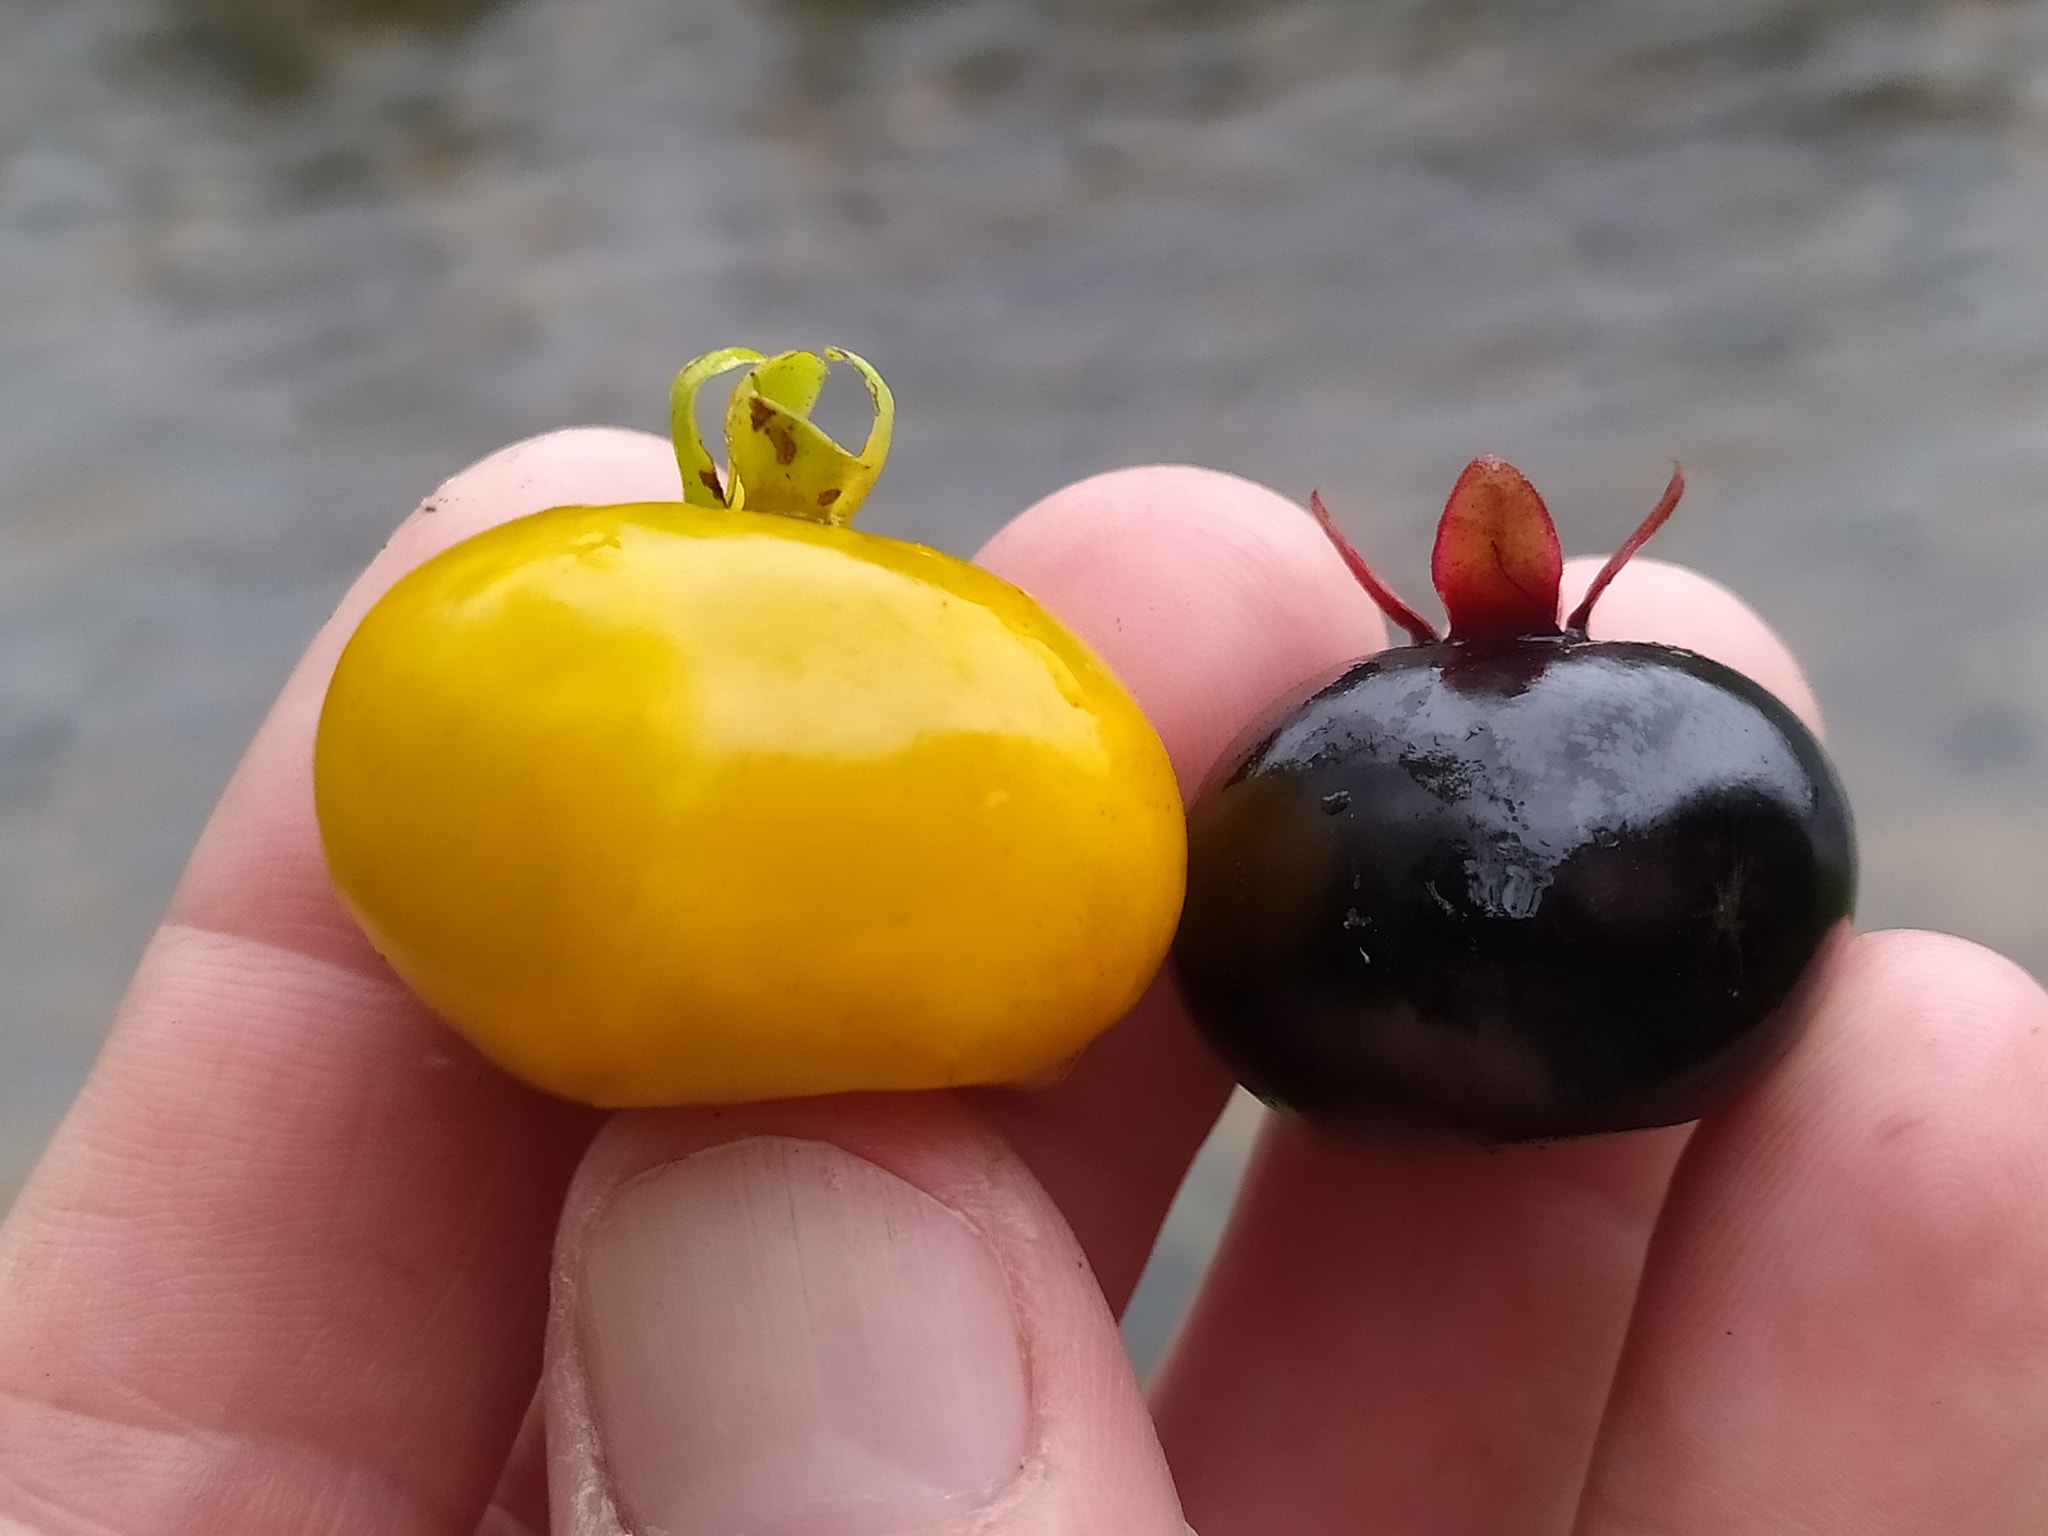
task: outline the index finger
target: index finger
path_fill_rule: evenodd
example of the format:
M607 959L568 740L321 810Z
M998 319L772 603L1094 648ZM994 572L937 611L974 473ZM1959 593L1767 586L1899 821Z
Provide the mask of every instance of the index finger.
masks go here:
M227 1533L319 1528L471 1533L537 1377L549 1242L560 1198L593 1117L516 1085L462 1047L392 977L336 902L325 872L311 805L311 739L328 673L355 620L400 572L484 525L569 500L674 498L678 472L666 443L640 434L582 431L533 440L504 451L450 481L397 532L305 654L238 769L149 948L94 1073L0 1235L0 1520L122 1531L182 1527Z
M361 613L402 571L483 526L556 504L675 498L678 472L668 444L639 434L583 430L517 445L454 478L401 529L310 647L234 776L141 967L101 1061L0 1236L0 1520L159 1529L167 1516L222 1534L312 1526L469 1534L494 1484L538 1374L548 1250L559 1201L595 1117L521 1087L484 1064L409 997L335 901L310 803L311 738L332 662ZM1285 503L1238 480L1191 471L1144 471L1079 487L1023 521L993 555L1126 666L1182 654L1186 665L1158 665L1137 684L1185 771L1199 773L1235 705L1370 642L1377 628L1321 546L1293 530ZM1057 1135L1036 1137L1039 1167L1057 1177ZM1225 1085L1186 1060L1210 1093L1202 1126Z

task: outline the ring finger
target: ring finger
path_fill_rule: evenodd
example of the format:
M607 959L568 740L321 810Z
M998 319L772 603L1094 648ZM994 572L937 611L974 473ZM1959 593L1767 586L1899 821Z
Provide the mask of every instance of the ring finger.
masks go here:
M1652 1228L1684 1132L1667 1131L1494 1152L1445 1146L1338 1145L1288 1122L1264 1134L1220 1253L1154 1393L1161 1431L1194 1527L1210 1536L1284 1528L1297 1533L1569 1531ZM1788 652L1751 612L1719 586L1674 567L1644 560L1628 567L1602 602L1595 634L1681 643L1750 673L1813 723L1813 700ZM1566 580L1587 581L1592 563L1581 562Z

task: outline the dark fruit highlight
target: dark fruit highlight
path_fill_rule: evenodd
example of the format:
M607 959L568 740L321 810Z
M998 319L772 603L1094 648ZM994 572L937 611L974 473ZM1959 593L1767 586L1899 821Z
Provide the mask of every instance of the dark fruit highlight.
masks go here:
M1361 661L1328 683L1290 699L1198 799L1190 816L1189 890L1173 952L1183 991L1201 1029L1252 1092L1335 1130L1403 1129L1499 1142L1591 1134L1691 1120L1750 1078L1789 1045L1799 982L1853 906L1854 856L1850 813L1838 778L1813 734L1770 692L1718 662L1671 646L1589 641L1584 625L1606 580L1677 504L1679 477L1563 626L1557 622L1556 537L1534 488L1501 460L1479 460L1462 475L1439 532L1433 570L1452 625L1442 641L1329 529L1373 596L1419 643Z

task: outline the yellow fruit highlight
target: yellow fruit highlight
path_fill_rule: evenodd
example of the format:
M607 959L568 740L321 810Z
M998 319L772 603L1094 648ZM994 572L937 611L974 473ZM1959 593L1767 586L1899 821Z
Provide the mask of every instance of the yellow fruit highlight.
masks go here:
M1043 1079L1131 1006L1158 968L1178 919L1185 860L1182 810L1166 753L1134 701L1098 659L1029 597L982 569L927 548L785 515L712 504L556 508L480 534L405 576L370 612L346 648L327 696L315 749L316 800L328 861L341 894L401 977L487 1055L522 1078L563 1096L603 1105L714 1103L822 1093Z

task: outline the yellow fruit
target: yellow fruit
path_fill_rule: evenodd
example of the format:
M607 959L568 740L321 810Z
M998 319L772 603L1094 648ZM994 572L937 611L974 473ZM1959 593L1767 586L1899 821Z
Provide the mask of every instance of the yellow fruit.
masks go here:
M966 561L842 526L878 470L893 412L886 388L855 358L876 396L877 430L855 458L807 421L826 363L806 352L769 359L736 350L702 359L677 380L677 438L689 503L557 508L481 533L408 574L370 611L345 650L328 693L316 742L315 793L327 858L342 896L402 978L490 1058L538 1087L599 1105L711 1103L861 1090L1042 1079L1130 1007L1162 961L1179 912L1185 857L1181 806L1165 751L1135 703L1102 663L1028 596ZM722 482L689 422L704 377L742 363L757 364L735 392L728 425L732 473Z

